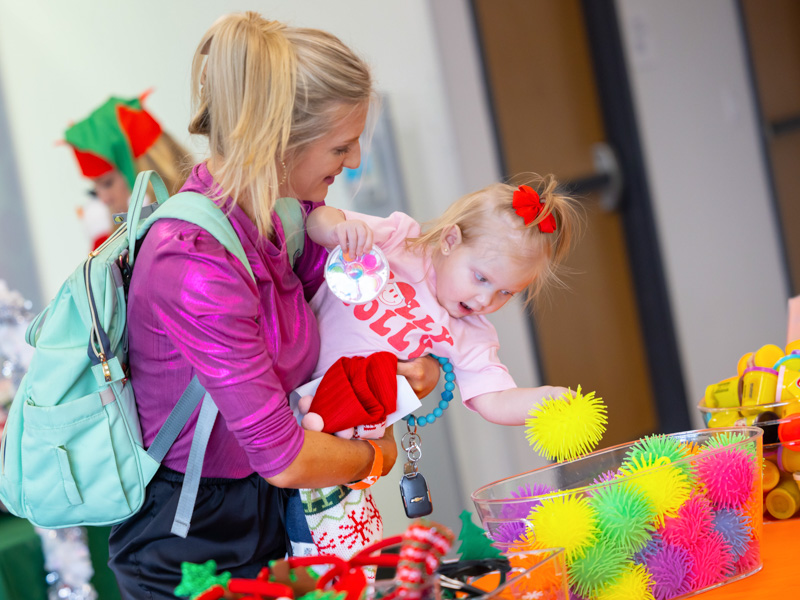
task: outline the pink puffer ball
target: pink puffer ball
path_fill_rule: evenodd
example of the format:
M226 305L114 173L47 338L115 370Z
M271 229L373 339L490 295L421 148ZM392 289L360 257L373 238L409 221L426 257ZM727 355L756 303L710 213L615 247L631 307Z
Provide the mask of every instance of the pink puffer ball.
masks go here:
M720 533L713 530L708 536L699 538L689 552L693 562L691 569L691 575L692 589L696 590L705 588L722 581L733 572L734 560L730 548Z
M741 507L749 498L756 480L757 471L754 456L742 449L736 448L731 448L704 453L698 457L696 464L696 472L706 491L706 495L716 508L735 509Z

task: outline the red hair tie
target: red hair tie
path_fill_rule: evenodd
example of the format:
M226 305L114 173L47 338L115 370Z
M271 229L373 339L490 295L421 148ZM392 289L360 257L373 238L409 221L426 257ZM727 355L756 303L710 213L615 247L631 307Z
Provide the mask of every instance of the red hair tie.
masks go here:
M515 210L516 214L523 218L525 225L528 226L540 215L544 208L544 203L542 202L538 193L530 187L526 185L521 185L518 189L514 191L512 205ZM552 233L556 231L556 221L552 213L548 213L537 225L541 233Z

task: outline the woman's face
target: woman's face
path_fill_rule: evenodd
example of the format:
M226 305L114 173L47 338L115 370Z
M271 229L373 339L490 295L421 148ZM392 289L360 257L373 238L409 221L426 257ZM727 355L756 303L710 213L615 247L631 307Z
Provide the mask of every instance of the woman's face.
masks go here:
M334 113L336 125L326 134L303 149L290 166L290 171L285 184L281 185L280 192L282 196L288 196L303 200L319 202L325 199L329 187L345 167L352 169L359 167L361 156L359 138L365 126L368 106L343 105Z
M99 177L93 179L94 185L94 191L98 199L102 201L109 209L112 214L127 212L129 200L131 192L126 179L118 170L115 169Z

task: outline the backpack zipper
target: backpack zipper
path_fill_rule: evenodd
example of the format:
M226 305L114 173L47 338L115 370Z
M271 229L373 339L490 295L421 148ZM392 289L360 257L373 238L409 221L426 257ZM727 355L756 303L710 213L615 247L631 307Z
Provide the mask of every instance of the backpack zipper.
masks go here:
M91 289L91 279L90 274L92 261L100 252L107 245L121 236L127 231L127 223L117 229L115 233L98 248L89 253L89 255L84 265L84 274L85 284L92 323L92 328L90 340L90 347L101 365L102 365L103 375L106 382L112 382L112 377L108 361L109 356L103 344L103 339L107 339L105 333L101 334L100 327L98 323L99 319Z

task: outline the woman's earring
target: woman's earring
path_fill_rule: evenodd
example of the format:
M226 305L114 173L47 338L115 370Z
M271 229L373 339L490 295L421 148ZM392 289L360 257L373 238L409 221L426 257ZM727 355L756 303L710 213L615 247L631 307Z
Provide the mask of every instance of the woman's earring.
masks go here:
M444 254L448 254L449 252L449 247L446 246L442 248L442 253Z
M279 183L279 187L285 184L287 179L288 173L284 160L281 160L281 166L283 171L281 179Z

